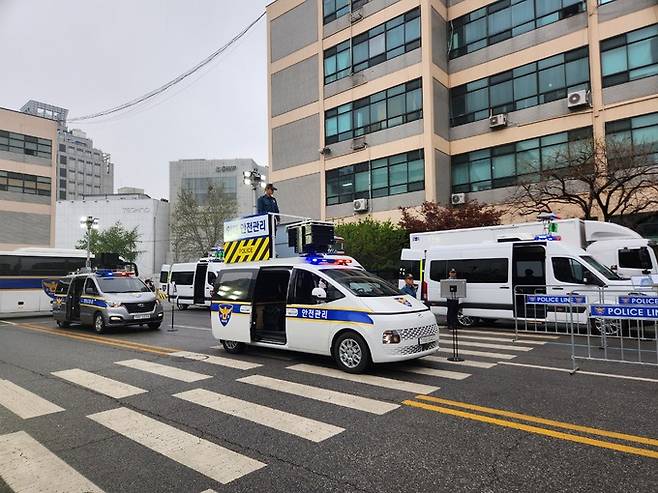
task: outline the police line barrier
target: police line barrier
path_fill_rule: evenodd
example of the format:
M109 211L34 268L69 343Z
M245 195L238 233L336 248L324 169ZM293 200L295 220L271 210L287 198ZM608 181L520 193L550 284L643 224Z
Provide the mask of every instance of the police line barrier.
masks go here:
M565 290L565 286L527 286L515 287L514 300L515 334L523 333L550 333L570 336L574 371L578 369L577 360L591 360L614 361L647 365L658 365L658 289L634 287L630 289L589 287L584 289L580 288L572 292L554 293L559 290Z

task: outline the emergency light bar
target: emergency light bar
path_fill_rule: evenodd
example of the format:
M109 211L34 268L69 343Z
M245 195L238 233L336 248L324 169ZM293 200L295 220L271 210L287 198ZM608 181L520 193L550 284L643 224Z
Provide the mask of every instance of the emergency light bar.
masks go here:
M306 256L306 261L313 265L327 264L342 265L348 265L352 263L352 259L348 258L327 258L320 256Z
M544 234L536 235L534 238L535 241L559 241L561 240L561 236L549 234Z

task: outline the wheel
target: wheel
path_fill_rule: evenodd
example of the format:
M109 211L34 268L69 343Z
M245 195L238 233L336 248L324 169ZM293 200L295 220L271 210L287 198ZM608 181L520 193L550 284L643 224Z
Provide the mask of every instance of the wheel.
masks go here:
M460 326L465 327L472 327L476 325L478 320L476 317L466 316L468 315L463 315L462 311L460 310L458 314L458 322Z
M241 353L245 350L246 346L243 342L234 341L220 340L221 344L226 352L232 354L237 354Z
M161 325L161 322L151 322L153 323L148 323L148 325L149 329L154 330L159 330Z
M188 309L188 305L179 303L177 301L177 306L179 310L186 310Z
M105 332L106 330L106 325L101 313L99 312L95 314L94 319L94 328L95 332L101 334Z
M349 373L362 373L368 368L371 362L370 352L366 342L361 336L354 332L349 331L342 334L335 341L332 353L337 364L340 369Z
M612 319L592 318L590 321L591 330L592 334L599 334L609 336L615 336L620 335L621 321Z
M70 325L71 324L67 321L61 321L57 320L56 323L58 327L63 328L68 328Z

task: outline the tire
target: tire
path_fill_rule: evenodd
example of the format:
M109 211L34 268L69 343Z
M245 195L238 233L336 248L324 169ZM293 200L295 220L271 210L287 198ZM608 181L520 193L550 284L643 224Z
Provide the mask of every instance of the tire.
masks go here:
M182 304L177 302L177 306L179 310L187 310L189 306L185 304Z
M94 325L93 327L96 333L101 334L106 333L107 329L105 322L101 313L97 312L94 317Z
M362 373L371 365L371 355L367 344L363 338L355 332L349 331L342 334L335 340L332 352L335 362L340 369L348 373Z
M242 342L234 341L220 340L221 343L225 351L230 354L238 354L244 352L245 348L246 348L246 344Z
M161 322L151 322L153 323L148 323L148 328L152 330L159 330L161 325Z
M458 314L458 320L459 326L464 327L472 327L478 324L478 319L475 317L463 315L461 309Z
M67 321L61 321L57 320L56 323L58 327L63 328L68 328L70 325L71 324Z

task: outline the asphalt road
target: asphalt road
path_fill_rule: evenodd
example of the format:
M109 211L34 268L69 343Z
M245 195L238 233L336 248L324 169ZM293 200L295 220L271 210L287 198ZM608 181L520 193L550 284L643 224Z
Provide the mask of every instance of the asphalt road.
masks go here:
M121 329L100 337L86 328L57 329L50 318L0 322L0 479L0 491L202 492L209 489L219 492L421 492L658 491L658 369L628 365L585 363L579 373L571 375L569 339L526 336L515 344L504 328L464 332L462 350L490 353L466 356L466 365L448 364L445 353L437 353L436 359L376 367L369 373L389 380L345 381L328 358L256 348L236 357L214 347L208 310L176 312L176 330ZM186 350L186 357L172 355Z

